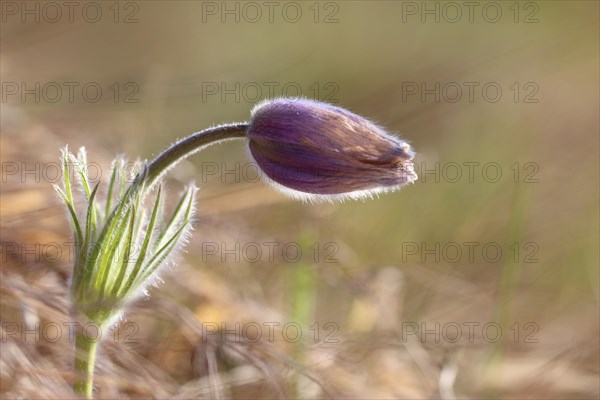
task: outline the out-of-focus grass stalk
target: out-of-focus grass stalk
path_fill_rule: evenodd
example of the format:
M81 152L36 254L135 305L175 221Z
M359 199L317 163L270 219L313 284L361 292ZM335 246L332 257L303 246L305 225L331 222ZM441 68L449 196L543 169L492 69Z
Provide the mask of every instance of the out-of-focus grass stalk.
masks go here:
M316 300L316 292L315 265L302 260L299 263L290 265L289 281L288 285L292 288L291 293L291 321L293 321L303 328L309 327L314 319L314 315ZM308 249L312 250L316 261L318 261L319 250L318 243L312 243L313 234L305 232L298 236L297 243L300 249ZM292 377L290 384L295 398L301 398L301 389L302 381L301 377L296 372ZM295 357L299 362L303 362L304 358L304 345L302 339L294 344L294 353Z
M504 333L508 332L510 323L512 316L512 307L516 281L521 260L520 258L515 261L512 257L504 257L498 290L496 313L496 319L500 327ZM523 242L523 233L526 220L528 201L525 191L522 186L516 185L514 189L511 208L510 212L508 216L509 223L506 237L514 243L510 246L521 246ZM488 387L492 386L496 376L494 370L495 366L499 363L502 357L504 340L510 336L502 333L501 340L495 342L487 358L487 372L484 376ZM520 249L516 248L514 254L520 254Z

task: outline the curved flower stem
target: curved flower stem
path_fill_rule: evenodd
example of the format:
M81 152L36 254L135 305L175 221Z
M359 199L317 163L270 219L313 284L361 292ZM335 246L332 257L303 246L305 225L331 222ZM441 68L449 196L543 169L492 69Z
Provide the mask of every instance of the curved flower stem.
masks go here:
M125 205L135 197L141 191L142 195L150 190L159 179L163 175L181 161L201 150L213 144L228 140L239 139L246 137L248 127L250 123L245 122L237 123L225 124L203 130L193 134L181 140L170 146L146 166L144 170L139 172L132 184L123 197L121 201ZM118 207L115 207L109 221L114 217Z
M92 339L80 331L76 333L75 352L75 367L76 373L80 374L79 378L75 380L73 387L74 393L84 395L86 399L92 399L93 381L96 351L97 349L98 340Z
M175 143L163 152L148 165L142 180L147 191L160 177L179 162L191 155L201 150L209 145L226 140L245 138L249 123L232 123L209 128L191 135Z

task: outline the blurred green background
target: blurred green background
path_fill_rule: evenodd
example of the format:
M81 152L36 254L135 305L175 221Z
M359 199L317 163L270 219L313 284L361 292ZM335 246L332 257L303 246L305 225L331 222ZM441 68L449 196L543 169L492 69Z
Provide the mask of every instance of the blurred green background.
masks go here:
M417 152L416 164L421 180L399 192L368 201L313 205L292 202L256 180L240 141L212 147L178 166L168 181L172 196L192 179L201 187L196 230L179 262L147 300L139 301L126 318L139 326L136 344L108 339L99 366L98 397L254 398L599 398L599 120L599 3L590 1L473 2L473 9L461 2L346 1L262 2L143 1L78 3L71 17L62 2L3 2L1 36L2 128L2 322L67 319L66 288L71 265L67 257L26 257L7 246L69 241L68 226L43 166L58 160L60 146L87 147L89 158L107 170L115 153L150 159L176 139L214 124L247 120L255 101L272 96L297 95L332 102L373 120L409 141ZM69 391L70 347L68 341L30 343L16 338L3 344L1 386L4 397L62 397ZM205 344L200 333L207 322L230 327L256 322L263 327L261 342L247 343L213 334ZM303 328L298 343L282 338L281 328L290 321ZM269 340L264 322L279 322L274 341ZM205 251L216 243L216 254Z

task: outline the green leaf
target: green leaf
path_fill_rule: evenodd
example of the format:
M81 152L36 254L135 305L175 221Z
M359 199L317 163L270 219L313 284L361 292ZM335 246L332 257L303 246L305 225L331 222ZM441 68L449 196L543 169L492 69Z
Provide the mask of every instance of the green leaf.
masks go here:
M91 192L89 183L87 175L87 167L85 164L86 161L85 152L80 149L79 158L76 158L74 155L70 154L70 158L76 167L76 168L80 183L87 199L89 199Z
M73 229L77 239L77 246L81 246L83 242L83 236L82 232L77 215L73 206L72 202L69 201L67 194L60 189L57 185L54 185L55 190L59 193L69 212L73 223Z
M106 251L104 251L99 261L98 273L94 282L94 286L99 289L101 298L104 298L104 294L105 294L110 282L115 281L111 275L114 271L114 266L119 265L120 255L128 244L122 239L127 233L127 228L129 225L129 219L135 207L131 207L126 212L124 218L120 219L114 234L107 242L102 244ZM115 262L115 254L117 258Z
M158 190L150 220L146 229L146 235L134 268L131 270L126 283L122 287L119 293L119 297L126 297L135 280L141 271L144 260L153 236L154 228L163 203L161 193L162 195L162 186L159 184Z
M181 236L189 227L190 223L190 218L193 212L194 196L196 189L195 187L190 187L182 199L187 199L183 221L179 228L171 237L167 242L163 244L161 242L161 247L154 255L144 270L140 281L143 282L148 279L156 271L169 255L176 247Z
M88 205L86 223L86 228L85 237L83 245L80 249L81 259L84 264L88 254L90 243L94 238L96 229L95 206L94 202L97 191L99 187L100 182L98 182L91 193Z
M152 259L148 262L147 267L145 267L139 280L139 285L143 285L145 281L149 279L154 272L158 269L170 254L174 250L178 244L178 240L188 226L189 221L185 221L182 225L168 241L153 255Z
M111 295L116 298L128 268L128 264L130 260L131 251L134 244L133 239L134 226L136 213L136 209L135 206L132 206L130 215L131 215L127 233L127 240L124 245L125 249L124 253L123 258L120 263L121 266L116 277L112 286Z
M172 231L177 228L180 223L185 219L184 216L186 213L186 207L183 206L187 204L189 206L191 201L193 201L193 196L195 192L195 187L189 187L186 192L181 198L176 207L170 219L165 228L161 233L157 241L154 246L154 249L161 247L164 243L165 238L169 236Z
M63 162L63 172L65 192L66 197L68 203L72 204L73 202L72 191L71 187L69 170L68 165L68 158L71 156L68 150L68 146L66 146L62 151L61 157Z
M120 201L118 207L109 215L104 224L104 226L98 238L91 255L86 262L86 269L96 271L95 265L100 261L100 258L106 254L102 249L112 240L111 238L120 218L124 215L126 203L125 201ZM130 186L128 191L133 189Z
M117 170L120 169L121 163L121 159L115 159L112 166L112 171L109 183L106 201L105 212L105 219L107 219L110 214L111 210L114 193L114 188L117 174Z

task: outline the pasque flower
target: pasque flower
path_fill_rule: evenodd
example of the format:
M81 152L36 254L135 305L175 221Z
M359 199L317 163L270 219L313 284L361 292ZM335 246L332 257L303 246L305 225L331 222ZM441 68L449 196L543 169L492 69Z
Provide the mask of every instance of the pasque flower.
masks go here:
M387 134L384 129L364 118L339 107L311 100L282 98L263 102L254 107L247 135L250 155L266 176L268 181L281 191L295 198L314 200L348 198L359 198L381 192L389 191L416 180L412 160L415 155L409 144L397 137Z
M150 162L139 166L139 172L129 186L124 175L118 173L125 161L116 160L106 190L99 190L100 183L93 186L88 174L86 152L82 149L77 156L64 149L62 160L64 179L62 187L55 187L64 202L71 220L76 248L71 288L72 312L81 323L92 322L103 328L120 316L128 303L142 294L151 282L155 281L162 267L170 263L170 257L180 249L190 234L195 205L195 187L191 186L182 196L170 216L166 218L163 211L163 192L159 186L153 199L148 196L165 173L180 161L211 144L233 139L248 139L249 154L260 168L267 180L284 193L296 198L312 200L356 198L396 189L417 179L412 162L415 153L407 143L364 118L338 107L307 99L278 99L262 102L253 109L250 122L216 126L191 135L175 143ZM75 392L91 398L97 342L78 331L76 338L75 368L80 374L74 385ZM69 173L69 164L74 164L80 191L74 193Z

